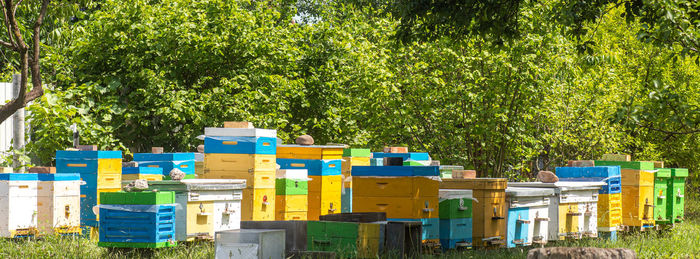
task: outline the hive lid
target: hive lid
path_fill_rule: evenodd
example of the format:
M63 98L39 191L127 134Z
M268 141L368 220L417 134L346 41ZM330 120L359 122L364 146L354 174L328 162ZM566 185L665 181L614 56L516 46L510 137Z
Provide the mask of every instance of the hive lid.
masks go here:
M281 170L277 170L276 177L276 178L297 179L308 179L308 170L306 169L279 169Z
M619 166L623 169L649 170L653 170L654 168L654 163L652 162L634 161L607 161L595 160L594 162L596 166L615 166L615 165Z
M671 171L673 171L669 168L655 168L656 174L655 172L655 177L658 178L666 178L671 177Z
M0 181L37 181L38 179L38 174L34 173L0 173Z
M75 173L67 173L53 174L41 173L39 174L38 175L38 180L41 181L77 181L81 180L80 175L81 174Z
M148 205L171 204L175 202L175 193L171 191L161 191L155 192L151 191L137 192L123 192L104 192L100 193L100 203L108 205Z
M134 161L184 161L195 160L195 153L136 153L133 155Z
M343 151L343 156L346 157L370 157L371 154L370 149L360 148L345 148Z
M684 168L671 168L671 171L672 177L688 177L688 169Z
M109 158L116 159L122 159L122 151L71 151L57 150L56 153L56 160L65 159L111 159Z
M512 197L533 197L554 196L554 188L534 188L518 187L514 187L508 186L505 190L507 196Z
M567 181L560 181L555 183L530 182L512 182L507 185L515 187L542 188L555 188L559 189L563 191L572 190L599 190L603 186L607 184L603 182L589 182Z
M413 176L439 176L440 172L438 166L352 166L352 176L386 176L390 177Z
M149 189L153 190L154 189L166 191L181 191L204 190L221 190L244 189L246 186L246 180L236 179L185 179L180 181L173 180L157 181L148 181Z
M473 198L473 192L472 190L462 189L440 189L439 192L439 196L440 200L453 199L465 198L469 198L469 199Z

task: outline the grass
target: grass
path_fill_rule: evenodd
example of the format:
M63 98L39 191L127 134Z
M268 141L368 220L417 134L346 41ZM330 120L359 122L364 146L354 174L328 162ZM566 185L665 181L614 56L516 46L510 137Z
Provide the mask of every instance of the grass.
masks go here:
M0 258L149 258L213 258L215 253L213 243L200 243L181 245L175 248L146 250L113 250L97 247L96 242L85 238L75 237L57 237L53 236L38 240L12 239L0 239ZM634 250L640 258L691 258L700 255L700 197L689 197L686 201L686 221L669 230L639 232L621 236L615 242L598 239L590 239L552 243L547 246L622 248L628 248ZM513 249L483 250L453 251L442 255L424 257L429 258L525 258L529 249L515 248Z

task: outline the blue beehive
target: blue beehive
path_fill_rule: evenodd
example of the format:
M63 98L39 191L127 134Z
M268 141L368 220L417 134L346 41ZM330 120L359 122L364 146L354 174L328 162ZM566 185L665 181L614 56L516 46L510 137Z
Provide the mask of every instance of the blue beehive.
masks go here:
M322 176L341 175L341 159L318 160L308 159L285 159L279 158L276 160L280 167L280 169L307 169L310 176Z
M180 170L186 174L185 179L194 179L195 173L195 157L194 153L162 153L158 154L154 153L134 153L134 161L138 162L139 167L153 167L162 168L164 179L170 179L170 171L176 168Z
M106 247L160 248L176 245L175 238L176 205L174 203L175 196L173 192L150 192L132 193L118 192L120 193L102 194L105 204L100 205L99 212L100 216L99 227L99 241L98 246Z
M370 161L370 165L373 166L383 166L383 158L371 158Z
M224 136L206 136L204 140L205 149L203 153L233 154L262 154L275 155L276 151L277 139L269 137L246 137Z
M393 177L400 176L439 176L440 172L438 166L384 166L380 167L374 166L352 166L352 176L389 176Z
M472 240L472 218L453 218L451 219L441 219L439 224L440 228L440 241L443 249L453 249L459 246L462 247L467 247L471 246Z

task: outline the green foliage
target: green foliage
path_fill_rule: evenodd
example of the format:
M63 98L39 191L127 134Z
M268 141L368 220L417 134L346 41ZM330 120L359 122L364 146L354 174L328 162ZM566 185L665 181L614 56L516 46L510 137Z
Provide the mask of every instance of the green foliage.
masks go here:
M54 151L71 145L70 124L78 123L84 144L99 144L102 148L144 152L152 146L164 146L169 151L193 151L205 127L220 126L225 120L247 120L262 128L275 128L286 143L301 134L312 134L318 143L344 143L377 149L387 145L404 144L416 151L427 151L444 164L460 164L479 171L480 175L508 177L514 180L532 177L534 172L563 164L568 159L595 159L608 152L630 153L637 160L665 160L669 166L687 167L696 173L700 159L699 145L700 69L691 56L682 56L683 46L649 44L639 40L637 31L645 29L645 23L625 20L625 7L612 8L596 19L597 25L574 40L566 32L570 27L554 22L558 5L552 2L529 2L519 5L517 27L522 35L496 45L489 37L468 37L457 41L445 36L432 41L397 44L392 35L402 22L380 2L351 1L346 3L300 2L305 17L294 17L294 10L286 3L211 0L195 2L182 0L166 2L136 1L129 5L110 0L78 22L64 25L70 45L46 51L53 71L49 80L56 88L30 108L33 124L32 142L27 146L39 165L50 163ZM596 42L581 53L579 42Z

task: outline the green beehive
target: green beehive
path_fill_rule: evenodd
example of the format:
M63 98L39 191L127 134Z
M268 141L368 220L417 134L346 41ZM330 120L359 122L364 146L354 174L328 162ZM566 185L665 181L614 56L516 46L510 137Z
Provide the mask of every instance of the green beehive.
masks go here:
M622 170L623 169L648 170L653 170L654 168L654 162L632 161L605 161L597 160L595 161L594 162L595 166L620 166Z
M674 222L682 222L684 218L684 202L685 180L688 176L688 169L680 168L671 168L671 179L668 187L669 191L669 195L668 200L667 209L670 213L670 219Z
M295 179L283 178L277 178L276 181L276 195L308 195L308 181L306 180Z
M670 197L670 195L668 191L671 178L671 169L667 168L656 168L654 183L654 219L657 224L666 224L673 223L669 220L671 216L671 211L667 210L667 202Z
M170 204L175 203L175 192L163 191L156 192L150 191L145 192L105 192L100 194L101 204L120 205L149 205Z
M310 251L332 251L339 253L340 257L348 257L353 255L357 250L357 245L359 224L351 222L312 221L307 221L307 249Z

